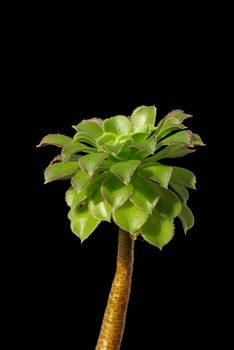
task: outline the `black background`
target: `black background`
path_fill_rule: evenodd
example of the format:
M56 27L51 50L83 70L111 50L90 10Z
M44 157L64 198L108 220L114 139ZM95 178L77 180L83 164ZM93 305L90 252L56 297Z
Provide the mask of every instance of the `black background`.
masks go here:
M57 151L54 147L39 149L35 147L46 134L59 132L72 136L73 130L71 126L86 118L97 117L104 118L119 114L129 115L138 105L157 105L157 121L174 108L182 109L195 116L186 123L194 132L198 132L208 147L198 149L196 153L182 159L175 160L174 164L190 168L197 176L197 190L190 193L189 203L197 222L185 238L180 223L176 221L176 236L161 252L139 239L135 247L135 261L132 290L123 342L121 350L167 348L171 343L175 346L187 346L209 343L218 321L218 305L214 303L217 275L216 236L211 226L212 198L212 137L215 114L212 108L215 98L216 83L210 63L212 50L206 41L208 32L198 38L196 32L181 38L185 26L175 33L171 30L169 39L159 43L159 36L154 27L150 27L151 36L136 32L131 26L129 31L107 35L108 25L100 32L83 33L83 38L76 27L77 38L68 36L74 28L69 29L65 34L52 27L42 32L40 27L27 34L23 47L23 58L18 66L21 70L18 88L20 92L20 102L24 132L27 137L30 162L28 170L30 185L27 176L27 187L30 193L25 223L25 232L18 239L17 256L19 263L16 275L17 294L16 303L20 310L16 323L20 325L19 337L25 345L37 345L70 349L94 350L114 272L117 242L117 227L113 224L102 223L88 240L81 245L79 239L71 233L67 216L68 209L64 200L64 194L68 186L66 181L43 185L43 171Z

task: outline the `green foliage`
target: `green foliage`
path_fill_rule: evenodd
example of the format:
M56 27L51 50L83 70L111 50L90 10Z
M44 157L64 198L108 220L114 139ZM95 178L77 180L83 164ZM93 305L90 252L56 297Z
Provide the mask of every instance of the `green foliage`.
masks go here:
M96 228L100 222L101 221L91 216L86 203L85 205L78 209L76 208L73 212L70 218L71 222L71 228L74 234L75 234L80 238L82 242L90 236L90 235Z
M61 134L49 134L42 139L40 143L37 147L41 147L45 146L52 145L59 147L63 147L62 148L72 143L72 138L69 137Z
M127 201L120 207L113 212L113 218L117 225L131 234L133 234L140 229L147 219L148 218L148 214L146 210L141 209L133 204L131 201Z
M87 173L89 177L92 177L100 164L102 163L107 156L105 153L93 153L84 156L79 159L79 163L82 170Z
M122 205L133 195L134 189L132 185L133 184L125 185L119 180L119 179L114 176L111 176L102 184L101 191L102 194L104 199L105 200L109 203L113 210L117 209L118 208Z
M180 110L175 110L169 113L155 126L156 110L155 106L141 106L134 110L130 117L119 115L104 120L95 118L84 120L77 125L72 127L77 131L73 138L58 134L51 134L43 138L38 147L49 145L60 147L62 151L45 170L45 183L57 180L70 179L71 187L67 190L65 198L70 209L68 216L71 222L71 230L84 242L96 228L100 222L113 220L117 225L127 231L135 239L139 234L148 242L160 249L171 240L174 234L174 220L177 216L182 224L185 234L194 224L193 214L187 205L189 194L187 188L195 189L195 175L189 170L179 167L169 166L159 163L164 159L182 157L195 151L195 146L204 146L200 136L193 133L182 123L191 116Z
M172 221L159 214L159 213L155 208L153 212L149 217L148 219L145 223L141 228L141 233L144 239L151 244L159 248L160 250L165 245L173 238L174 230L174 226Z
M60 162L49 165L45 170L44 174L45 180L45 184L56 180L60 180L69 179L77 172L80 167L78 162L72 161L69 161L65 162Z
M173 168L170 166L162 165L158 163L157 163L153 165L148 165L144 166L141 170L142 175L154 181L158 182L161 186L166 187L167 187L172 173Z
M128 160L130 161L115 163L115 164L111 166L110 171L117 177L126 185L128 185L130 182L135 171L140 164L141 162L138 160Z
M132 184L134 189L132 194L130 198L130 200L133 204L141 209L145 210L146 212L151 213L153 209L158 201L160 197L159 193L156 188L155 184L143 177L138 175L135 175L132 180Z

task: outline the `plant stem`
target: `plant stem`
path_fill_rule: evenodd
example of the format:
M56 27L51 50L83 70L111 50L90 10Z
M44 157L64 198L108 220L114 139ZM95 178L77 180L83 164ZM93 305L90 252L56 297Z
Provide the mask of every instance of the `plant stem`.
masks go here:
M120 348L125 325L126 316L130 293L134 256L134 241L125 230L119 229L118 244L117 264L115 276L113 281L106 308L96 348L96 350L119 350Z

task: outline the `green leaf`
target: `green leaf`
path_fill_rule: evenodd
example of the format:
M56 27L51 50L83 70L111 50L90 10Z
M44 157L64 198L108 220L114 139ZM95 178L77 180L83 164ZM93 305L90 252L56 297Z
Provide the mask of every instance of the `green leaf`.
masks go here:
M130 160L128 161L116 163L115 164L111 166L110 171L124 183L125 185L129 184L134 173L137 168L141 163L139 160Z
M173 131L184 129L187 128L182 124L178 121L178 120L174 118L169 118L171 119L164 119L162 124L161 125L161 126L159 125L156 131L156 133L158 141L169 134Z
M189 118L193 116L190 115L185 113L181 110L173 110L164 117L159 123L157 127L156 133L158 137L158 140L164 137L172 131L181 129L183 129L186 127L182 124L181 124L184 120Z
M198 146L206 146L205 142L204 144L201 138L198 134L194 133L192 133L192 141L193 145Z
M71 143L72 142L72 138L69 137L61 134L50 134L46 136L41 140L41 141L39 145L36 146L39 147L45 146L49 145L53 145L59 147L63 147Z
M90 235L96 228L99 225L100 221L92 216L88 210L87 204L73 211L71 219L71 228L72 232L80 238L82 242L90 236Z
M144 142L140 144L133 144L129 147L134 148L136 148L147 152L147 156L149 154L154 154L154 153L156 149L156 136L153 136Z
M132 128L134 133L150 133L154 128L155 121L156 117L156 107L154 106L141 106L134 110L132 114L131 119Z
M172 145L168 146L162 150L156 153L155 155L144 160L143 163L147 163L159 161L159 160L167 158L179 158L191 153L195 152L195 149L191 149L184 145L178 144L180 145Z
M164 118L164 120L167 120L172 118L177 120L180 123L184 121L184 120L192 117L192 115L188 114L187 114L182 110L173 110L167 114Z
M45 170L44 174L45 180L45 184L53 181L58 180L70 179L76 172L79 168L79 162L69 161L67 162L61 162L52 164L48 166Z
M78 170L74 177L72 178L71 182L73 187L76 189L77 193L81 192L84 187L90 182L91 178L82 170Z
M181 210L181 202L175 193L168 189L164 188L159 185L155 184L155 187L159 194L160 198L156 206L156 207L160 214L166 217L166 218L173 219L178 216Z
M130 133L131 129L131 124L128 118L124 116L120 115L118 115L105 120L104 123L104 131L107 132L113 133L117 135L127 135Z
M51 161L50 164L59 163L57 162L62 162L63 159L62 158L61 154L56 155Z
M132 179L131 183L134 187L134 192L132 196L130 197L130 201L136 206L150 213L152 212L152 211L159 199L159 194L154 185L152 182L138 175L134 175Z
M131 137L133 141L133 143L138 144L144 143L148 137L149 135L149 133L135 133L131 135Z
M116 140L116 135L112 133L108 132L109 133L105 133L97 140L98 144L99 145L110 144L114 144L114 143Z
M86 155L79 159L80 166L84 172L86 172L89 176L90 177L93 175L98 167L104 160L107 156L107 154L103 153L91 153L93 154Z
M66 202L69 207L71 208L68 214L69 221L70 220L71 220L73 216L74 211L81 205L84 204L87 198L87 193L84 191L77 193L77 191L72 187L70 187L67 191L65 195Z
M141 174L146 177L161 184L163 187L167 187L172 173L172 168L173 167L159 164L154 164L156 165L144 165L141 169Z
M110 205L113 209L114 210L118 208L126 202L133 193L134 189L132 185L133 184L126 185L128 186L125 185L119 180L114 176L112 176L109 178L102 184L101 191L102 194L105 199Z
M100 171L109 170L109 168L115 163L112 161L108 160L104 160L101 164L100 166L99 164L98 170Z
M94 217L99 220L109 221L110 223L111 215L111 208L109 204L105 201L101 193L101 191L100 186L91 196L90 200L89 201L89 210L93 217Z
M83 152L90 153L96 152L96 149L95 149L91 147L86 146L81 143L77 142L78 143L73 143L64 147L62 151L62 156L65 161L70 159L73 155L79 152Z
M192 228L194 224L194 217L192 212L188 206L184 203L183 202L181 211L179 217L179 218L182 224L185 234L186 234L188 229Z
M73 206L75 195L76 197L77 191L72 187L71 187L66 191L65 198L66 202L69 207L73 207L74 205Z
M144 224L148 217L148 213L145 211L139 208L129 201L128 201L119 208L115 210L113 214L113 218L116 224L123 229L132 234L138 230L139 230L142 225Z
M96 140L88 135L87 133L79 131L77 134L76 133L73 139L73 142L82 142L86 144L90 145L96 148L97 146Z
M184 131L180 131L164 139L157 144L157 148L159 148L166 145L177 144L182 144L186 145L190 147L193 147L192 140L192 135L191 131L187 130L182 130Z
M73 204L72 206L74 207L79 205L83 203L88 197L92 195L92 193L96 190L98 186L101 186L104 180L110 176L108 173L101 173L103 174L98 174L94 176L90 181L85 184L81 192L78 193L76 190L76 194L74 196Z
M173 238L174 232L174 227L173 222L165 218L162 215L161 216L155 208L153 212L149 217L145 224L142 226L140 230L141 234L146 241L151 244L161 249Z
M73 212L76 208L82 204L84 205L92 194L98 187L102 185L103 181L107 178L108 178L109 174L105 173L101 173L103 174L98 174L92 178L92 181L88 182L86 186L82 189L82 191L78 193L75 189L69 188L69 189L66 194L66 201L68 205L71 204L71 209L68 214L68 218L71 220L73 213Z
M196 178L194 174L190 171L184 168L178 167L173 167L173 169L171 177L171 181L175 183L189 188L196 189Z
M73 127L78 131L81 131L86 133L88 135L94 139L96 139L100 137L103 133L102 124L100 121L100 120L93 118L95 119L85 120L84 120L81 122L76 126Z
M106 151L110 154L114 156L118 155L123 149L123 148L128 146L133 141L129 140L127 140L119 144L113 145L105 144L101 146L102 149Z
M186 203L189 197L189 195L188 191L185 187L174 183L175 182L170 181L170 186L176 193L180 198L180 199Z

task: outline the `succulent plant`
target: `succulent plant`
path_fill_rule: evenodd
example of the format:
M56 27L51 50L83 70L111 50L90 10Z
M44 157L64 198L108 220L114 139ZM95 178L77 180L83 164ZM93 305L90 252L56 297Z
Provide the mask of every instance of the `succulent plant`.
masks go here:
M189 194L187 188L194 189L196 181L194 173L184 168L162 164L165 159L182 157L195 151L195 146L203 146L204 144L199 136L187 129L183 122L192 116L180 110L174 110L168 114L155 126L156 110L155 106L140 106L134 110L131 116L118 115L104 120L96 118L84 120L77 125L73 126L76 132L73 138L59 134L50 134L43 138L39 146L53 145L61 148L60 154L54 158L45 171L45 183L57 180L70 180L70 186L66 193L66 201L70 209L68 216L71 223L71 231L79 237L82 242L87 239L102 221L114 222L120 228L120 232L119 245L118 258L123 262L123 256L120 250L128 247L128 256L125 267L129 272L128 280L124 280L128 288L128 294L124 296L126 307L128 301L133 260L129 263L132 258L133 242L140 234L144 240L160 249L172 239L174 234L174 218L179 217L185 233L193 226L194 222L193 214L187 205ZM107 306L99 341L96 349L119 349L122 335L112 337L117 339L115 347L110 347L114 344L106 328L111 327L113 316ZM121 315L122 323L119 332L123 332L125 315ZM112 344L109 348L106 344ZM113 291L115 279L112 286Z

